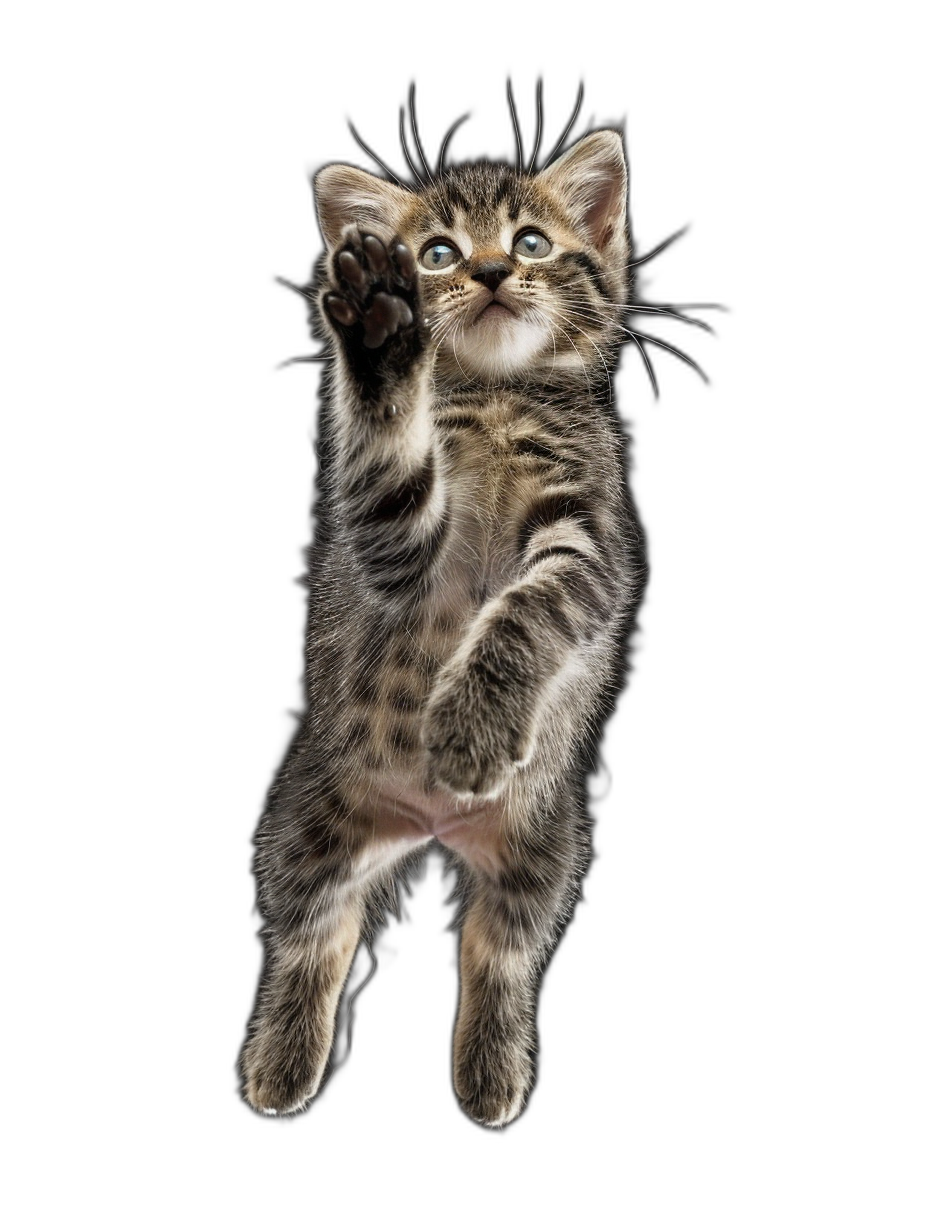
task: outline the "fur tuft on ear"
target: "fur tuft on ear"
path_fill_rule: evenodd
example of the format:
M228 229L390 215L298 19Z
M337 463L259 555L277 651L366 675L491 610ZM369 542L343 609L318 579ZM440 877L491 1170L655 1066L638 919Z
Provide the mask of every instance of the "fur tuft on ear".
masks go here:
M553 192L588 233L597 248L603 250L626 231L627 174L621 135L613 130L601 130L582 138L537 177L538 182Z
M385 239L391 238L397 230L400 218L410 203L412 196L410 191L387 182L369 173L349 165L332 164L321 169L313 179L317 213L324 240L329 248L334 248L345 227L352 224L377 232Z

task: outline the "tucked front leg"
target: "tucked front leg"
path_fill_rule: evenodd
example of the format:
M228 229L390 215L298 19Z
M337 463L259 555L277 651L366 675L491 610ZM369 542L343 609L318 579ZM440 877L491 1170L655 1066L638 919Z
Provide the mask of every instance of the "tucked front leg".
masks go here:
M537 648L529 633L519 626L487 622L491 626L482 637L471 638L441 671L425 711L423 731L427 754L427 787L444 788L463 796L472 795L491 797L498 795L516 766L527 761L531 753L534 714L529 699L542 683L535 666Z
M531 759L536 734L551 689L560 674L577 665L616 614L620 603L618 578L608 576L595 537L574 518L565 515L527 526L522 578L482 607L455 655L439 674L425 715L423 735L428 754L430 782L461 794L495 795L502 791L514 770Z

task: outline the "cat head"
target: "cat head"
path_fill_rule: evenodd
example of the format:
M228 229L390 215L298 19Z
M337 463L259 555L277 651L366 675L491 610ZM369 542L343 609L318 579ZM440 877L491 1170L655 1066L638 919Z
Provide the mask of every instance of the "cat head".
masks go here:
M478 161L443 169L414 187L389 181L347 164L325 166L315 177L316 210L328 250L335 250L346 227L357 226L388 241L397 235L417 257L422 309L438 346L438 363L478 379L500 378L546 367L588 367L614 346L628 292L627 171L620 132L605 128L584 136L540 172L526 172L500 162Z

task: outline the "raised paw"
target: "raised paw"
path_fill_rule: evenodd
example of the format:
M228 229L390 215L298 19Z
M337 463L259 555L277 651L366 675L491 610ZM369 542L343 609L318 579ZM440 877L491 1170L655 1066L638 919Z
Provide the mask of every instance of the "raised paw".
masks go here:
M344 234L342 245L335 253L331 269L333 288L323 295L324 311L348 341L357 342L371 350L382 349L387 342L411 331L415 324L418 304L415 263L411 251L397 239L388 246L377 236L352 227Z

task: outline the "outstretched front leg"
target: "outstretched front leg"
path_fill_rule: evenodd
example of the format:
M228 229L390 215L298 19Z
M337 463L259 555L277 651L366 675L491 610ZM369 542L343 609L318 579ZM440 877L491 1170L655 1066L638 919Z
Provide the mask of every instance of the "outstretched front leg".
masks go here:
M438 555L447 530L446 498L442 464L432 422L432 370L435 351L422 315L414 258L398 237L390 242L352 226L344 230L328 261L328 281L321 293L319 305L336 340L334 497L341 509L341 525L352 541L353 559L364 571L373 590L383 599L408 600Z

